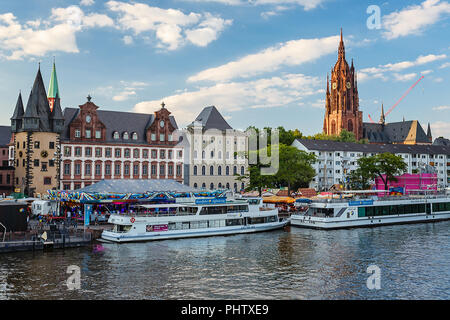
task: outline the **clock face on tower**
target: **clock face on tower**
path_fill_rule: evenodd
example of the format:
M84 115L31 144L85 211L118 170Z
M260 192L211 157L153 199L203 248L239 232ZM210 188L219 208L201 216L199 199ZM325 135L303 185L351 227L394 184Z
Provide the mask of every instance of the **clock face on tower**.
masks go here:
M160 122L160 126L161 128L164 127L165 122L163 121L165 120L161 120Z
M351 84L352 83L348 82L346 84L347 89L350 89L351 88Z
M86 122L89 123L91 122L91 117L92 116L88 115L86 117Z
M337 84L335 81L332 85L332 88L335 90L337 88Z

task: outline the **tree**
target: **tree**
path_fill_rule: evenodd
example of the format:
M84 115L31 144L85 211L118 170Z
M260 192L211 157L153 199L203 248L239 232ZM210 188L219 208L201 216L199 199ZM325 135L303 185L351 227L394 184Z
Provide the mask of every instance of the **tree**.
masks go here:
M275 176L275 180L280 184L288 187L289 195L292 187L297 184L303 184L301 185L309 184L316 174L316 173L312 165L316 161L316 157L314 154L305 152L297 149L296 147L279 144L279 169Z
M364 175L364 172L360 169L362 168L357 168L357 169L350 172L347 177L348 181L348 185L350 189L355 190L364 190L370 188L370 182L369 184L370 176L368 175Z
M401 156L397 156L393 154L387 152L385 153L379 154L369 157L359 158L357 162L363 176L372 179L379 177L383 182L386 190L388 190L388 185L389 181L397 181L395 176L403 174L407 169L407 165Z

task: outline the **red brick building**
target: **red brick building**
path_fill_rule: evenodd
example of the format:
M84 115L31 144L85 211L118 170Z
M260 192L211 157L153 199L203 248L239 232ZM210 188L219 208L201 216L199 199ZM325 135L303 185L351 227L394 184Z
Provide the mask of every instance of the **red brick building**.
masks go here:
M13 191L14 187L14 167L10 166L9 159L10 151L9 153L9 148L12 132L10 126L0 126L0 195L9 195Z

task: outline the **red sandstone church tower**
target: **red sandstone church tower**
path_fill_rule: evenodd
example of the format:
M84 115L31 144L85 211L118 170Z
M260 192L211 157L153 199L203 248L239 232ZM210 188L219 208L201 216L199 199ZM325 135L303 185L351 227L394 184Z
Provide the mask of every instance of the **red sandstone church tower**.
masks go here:
M341 28L341 39L339 49L338 60L331 72L331 92L328 75L327 78L326 106L323 131L326 135L339 135L343 129L354 133L357 140L362 139L363 135L362 113L359 109L359 101L357 85L357 78L353 62L350 68L345 58L345 50Z

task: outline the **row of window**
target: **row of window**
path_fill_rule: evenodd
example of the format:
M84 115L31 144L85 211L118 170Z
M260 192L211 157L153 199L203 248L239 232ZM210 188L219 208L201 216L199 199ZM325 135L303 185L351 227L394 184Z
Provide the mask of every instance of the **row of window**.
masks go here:
M198 175L198 167L195 165L193 168L193 174L194 176ZM205 176L206 174L206 166L202 166L201 169L201 175ZM214 166L210 166L209 171L209 175L212 176L214 175ZM222 166L218 166L217 171L217 175L222 175ZM225 168L225 175L230 175L230 168L231 167L227 166ZM236 175L238 171L237 166L233 166L233 175ZM241 166L240 174L243 175L245 174L245 167L243 166Z
M410 214L421 213L425 213L426 209L426 204L407 204L405 205L379 206L365 207L358 207L358 217L363 217L378 216L389 215Z
M93 148L95 153L95 157L103 157L103 148L99 147L91 148L93 147L84 147L84 157L91 157L93 154ZM128 148L123 149L123 154L125 158L130 158L132 153L133 158L139 159L141 155L141 150L136 148L132 150ZM151 151L151 158L156 159L158 155L158 150L154 149L142 149L142 158L149 158L149 151ZM104 154L106 158L112 157L113 148L104 148ZM122 148L114 148L114 155L117 159L122 157ZM72 156L72 147L67 147L67 145L64 149L64 156L68 157ZM82 147L74 147L74 156L82 157ZM166 150L159 150L159 159L166 159ZM172 160L173 156L173 150L167 150L167 158ZM183 150L178 150L177 155L178 159L182 158L183 154Z
M215 159L215 154L214 150L211 150L210 153L210 158L208 159ZM222 152L220 151L218 151L217 155L217 159L222 159ZM196 150L194 150L194 159L198 159L198 154ZM202 154L202 159L205 159L206 157L206 153L203 149ZM226 159L230 159L230 153L228 150L226 153ZM233 158L235 160L237 160L238 156L237 152L235 152ZM242 159L244 158L244 155L240 155L239 158Z
M249 205L235 205L231 206L216 206L202 207L201 212L200 210L200 215L221 214L234 213L247 212L249 211L248 206Z
M92 137L92 130L90 129L86 129L85 131L84 138L89 139L93 138ZM101 139L102 137L102 135L101 130L95 130L95 139ZM81 130L79 129L75 129L75 138L81 138Z
M223 183L218 183L217 188L220 189L230 189L230 183L222 184ZM215 187L214 183L210 183L209 189L214 191ZM233 187L234 191L238 191L238 184L236 183L235 182ZM242 183L241 182L241 186L240 190L244 190L246 184ZM206 183L202 183L201 187L202 189L206 189ZM197 183L194 183L193 187L197 189L199 187Z
M40 141L34 141L32 144L33 148L36 149L40 149ZM50 141L49 144L48 148L51 149L55 149L55 142ZM26 150L26 141L23 141L22 145L24 150L25 148ZM20 142L17 142L17 150L20 149Z
M149 167L149 164L142 164L141 166L137 164L132 165L128 164L123 164L123 172L125 176L131 175L131 168L133 171L133 175L137 177L141 173L140 168L142 171L142 175L144 176L148 175L150 167L150 171L153 176L157 175L157 165L153 164ZM114 176L120 176L122 171L122 164L105 164L104 169L104 176L111 176L112 169L114 169ZM84 165L84 175L87 176L92 175L92 166L89 162ZM81 163L74 163L74 175L81 175ZM102 168L101 164L94 164L95 175L100 177ZM71 164L67 163L64 166L64 175L71 175ZM174 176L174 165L170 164L167 167L167 172L168 176ZM159 167L159 174L164 177L166 173L166 166L162 163ZM176 165L176 175L179 176L182 174L182 165Z
M0 184L10 184L11 182L11 176L10 174L6 174L5 177L5 179L3 179L3 175L1 173L0 175Z
M450 202L445 202L447 203L434 203L432 204L433 208L433 212L439 212L446 211L450 211Z

